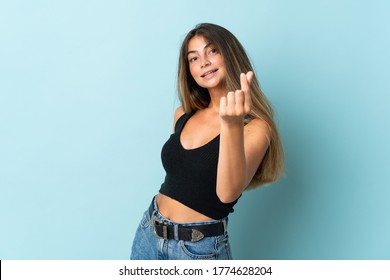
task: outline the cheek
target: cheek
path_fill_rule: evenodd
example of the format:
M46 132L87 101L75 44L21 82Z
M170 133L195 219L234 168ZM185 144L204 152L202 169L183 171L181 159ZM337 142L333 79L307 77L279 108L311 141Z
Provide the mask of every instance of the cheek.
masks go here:
M193 76L194 72L193 67L189 66L189 71L192 76Z
M197 75L197 73L195 69L193 69L195 68L190 66L189 69L189 71L191 75L195 80L197 76L196 73Z
M221 67L222 67L226 66L224 65L224 61L221 57L220 59L218 59L216 63Z
M224 64L224 60L221 54L217 54L215 55L214 55L210 57L209 58L210 62L211 62L215 65L222 65Z

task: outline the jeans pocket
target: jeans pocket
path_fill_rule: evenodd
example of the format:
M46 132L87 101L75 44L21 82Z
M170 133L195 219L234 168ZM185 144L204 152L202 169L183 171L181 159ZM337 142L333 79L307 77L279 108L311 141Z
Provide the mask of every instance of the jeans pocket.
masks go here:
M215 259L216 253L216 239L213 237L207 237L197 242L185 241L180 241L180 245L184 253L191 259Z
M232 258L231 250L229 240L227 233L226 235L222 235L217 237L216 240L217 259L231 260Z
M224 242L226 242L228 240L228 236L227 234L225 235L221 235L216 237L216 243L218 244Z
M150 226L151 222L148 216L148 213L145 212L143 215L142 219L140 223L140 227L143 229L145 229Z

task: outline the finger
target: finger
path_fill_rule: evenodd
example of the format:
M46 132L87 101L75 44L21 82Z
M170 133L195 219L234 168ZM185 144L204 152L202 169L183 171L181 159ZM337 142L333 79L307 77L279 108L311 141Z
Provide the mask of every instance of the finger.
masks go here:
M244 113L245 107L245 99L244 92L241 90L237 90L235 93L235 111L237 115L242 115Z
M250 86L252 79L254 75L253 71L248 71L246 74L247 82L248 80L248 85Z
M249 86L247 76L243 73L241 73L240 76L240 80L241 90L245 92L249 91Z
M252 107L252 103L250 95L249 95L245 97L244 110L245 114L247 114L251 112Z
M224 116L226 115L227 99L224 95L223 97L221 97L220 101L219 114L220 116Z
M246 92L244 92L245 96L244 105L243 105L244 107L244 111L246 114L250 113L252 107L252 103L250 91Z
M227 107L226 105L227 110L227 114L231 114L230 115L234 113L235 109L235 93L233 92L228 92L227 97Z
M240 74L240 78L241 90L246 91L244 92L248 91L253 77L254 75L253 71L248 71L246 74L242 73Z
M249 113L251 110L252 104L250 90L250 86L253 76L254 75L252 71L248 71L247 74L241 74L240 79L242 90L244 94L244 105L243 105L245 114L246 113Z

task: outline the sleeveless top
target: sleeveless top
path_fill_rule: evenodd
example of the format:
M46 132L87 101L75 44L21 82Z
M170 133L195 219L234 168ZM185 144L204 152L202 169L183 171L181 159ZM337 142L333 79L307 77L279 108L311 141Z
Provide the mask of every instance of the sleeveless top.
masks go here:
M162 163L166 173L165 180L162 184L159 192L169 197L178 201L192 209L209 217L216 220L226 217L233 211L233 206L237 203L238 199L230 203L222 203L216 193L216 188L217 170L219 151L219 135L204 145L200 147L188 150L183 147L180 140L180 136L184 126L193 113L182 115L177 121L175 127L175 131L170 137L164 145L161 153Z

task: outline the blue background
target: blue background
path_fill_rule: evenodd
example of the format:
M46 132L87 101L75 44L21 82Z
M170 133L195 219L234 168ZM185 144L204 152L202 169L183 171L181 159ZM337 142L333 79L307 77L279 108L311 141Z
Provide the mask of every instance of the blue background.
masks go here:
M230 219L230 232L233 254L236 259L390 259L390 180L389 79L390 67L389 4L385 1L305 1L245 0L228 2L224 0L204 1L67 0L51 1L1 0L0 8L0 259L127 259L136 227L151 198L157 191L164 177L159 151L171 132L173 113L178 104L176 93L176 76L179 47L186 33L200 22L212 22L222 25L234 33L245 47L254 64L264 91L274 105L286 153L286 176L273 185L244 193Z

